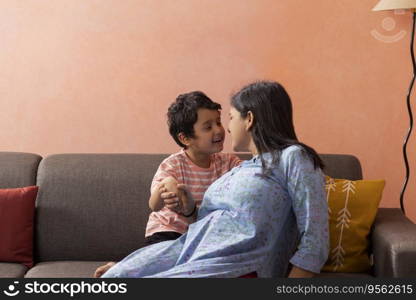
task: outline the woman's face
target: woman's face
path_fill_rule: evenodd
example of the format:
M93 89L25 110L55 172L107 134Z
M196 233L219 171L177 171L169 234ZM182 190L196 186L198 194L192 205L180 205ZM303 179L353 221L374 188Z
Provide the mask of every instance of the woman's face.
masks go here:
M239 112L232 106L229 113L230 120L228 126L228 131L231 135L233 151L240 152L244 152L249 151L249 147L251 138L251 133L247 129L247 120L242 118Z

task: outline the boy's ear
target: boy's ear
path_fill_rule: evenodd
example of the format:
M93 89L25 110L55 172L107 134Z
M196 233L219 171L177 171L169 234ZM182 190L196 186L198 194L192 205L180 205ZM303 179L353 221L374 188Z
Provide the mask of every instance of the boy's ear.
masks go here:
M247 116L245 120L246 126L246 130L249 131L250 131L254 123L254 116L252 112L250 111L248 111Z
M177 137L178 137L179 141L183 144L188 147L190 143L189 138L185 136L185 134L181 132L182 133L179 133Z

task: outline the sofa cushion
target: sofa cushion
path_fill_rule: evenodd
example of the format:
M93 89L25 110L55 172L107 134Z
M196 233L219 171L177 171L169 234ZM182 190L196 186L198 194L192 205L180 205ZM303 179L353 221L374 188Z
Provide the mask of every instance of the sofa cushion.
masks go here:
M28 269L27 267L21 264L15 263L6 263L0 262L0 278L22 278Z
M98 267L107 263L107 261L56 261L54 262L42 262L37 264L26 273L25 277L28 278L92 278L95 271Z
M328 204L330 239L330 247L329 258L322 270L332 272L368 272L371 268L369 245L369 234L377 213L378 206L380 202L385 184L385 180L360 180L354 181L342 179L335 179L328 177L326 179L326 189Z
M33 241L34 225L35 203L38 187L37 186L9 189L0 189L0 262L14 262L21 263L30 268L33 264Z

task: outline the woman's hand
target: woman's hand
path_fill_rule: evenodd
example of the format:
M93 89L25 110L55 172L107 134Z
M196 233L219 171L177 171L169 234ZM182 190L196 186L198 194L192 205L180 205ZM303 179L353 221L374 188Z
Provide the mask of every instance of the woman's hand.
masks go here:
M288 277L291 278L309 278L314 277L314 273L311 272L297 267L293 265L292 269Z

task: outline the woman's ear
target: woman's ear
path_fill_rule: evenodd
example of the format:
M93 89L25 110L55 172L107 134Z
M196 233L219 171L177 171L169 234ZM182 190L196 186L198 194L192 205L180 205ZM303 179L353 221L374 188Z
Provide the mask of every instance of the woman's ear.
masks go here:
M180 142L186 146L188 147L190 143L189 138L185 136L186 135L182 132L177 135L177 136Z
M249 131L250 131L254 123L254 116L252 112L250 111L248 111L247 114L247 116L245 120L246 124L246 130Z

